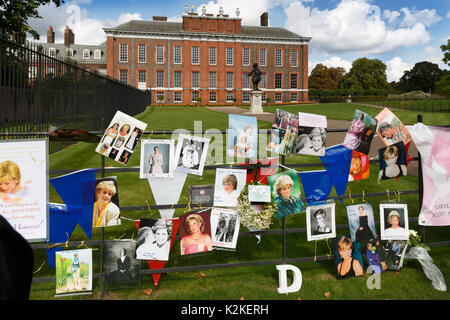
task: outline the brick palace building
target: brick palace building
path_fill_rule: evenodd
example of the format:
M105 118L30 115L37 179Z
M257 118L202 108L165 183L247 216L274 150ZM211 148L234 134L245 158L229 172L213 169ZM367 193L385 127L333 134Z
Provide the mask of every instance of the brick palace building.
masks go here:
M152 93L152 103L178 104L193 104L200 98L202 104L218 105L230 104L234 101L245 103L250 102L251 80L247 75L252 69L253 62L257 62L263 74L259 87L263 94L263 102L267 97L272 102L295 102L308 101L308 44L311 38L298 35L283 28L268 26L268 13L261 14L261 26L242 26L238 10L235 17L224 14L221 9L217 15L207 13L204 8L201 14L190 12L186 6L181 22L169 22L166 17L153 17L153 21L134 20L112 28L104 28L107 38L106 43L107 75L122 82L130 84L142 89L150 89Z

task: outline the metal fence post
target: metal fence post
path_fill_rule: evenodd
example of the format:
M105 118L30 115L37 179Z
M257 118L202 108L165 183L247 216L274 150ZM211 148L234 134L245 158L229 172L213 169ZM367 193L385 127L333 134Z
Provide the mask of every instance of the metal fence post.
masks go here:
M283 238L282 245L282 251L283 257L282 255L283 264L287 263L286 262L286 225L285 218L283 215L282 220L282 240ZM284 164L285 166L285 157L286 156L282 155L281 164L282 162L282 171L285 171Z
M419 150L418 152L418 177L419 201L419 213L421 209L423 202L423 182L422 167L421 156ZM421 224L420 229L420 233L422 238L422 242L426 243L425 242L425 226ZM423 118L421 114L417 114L417 122L423 123Z

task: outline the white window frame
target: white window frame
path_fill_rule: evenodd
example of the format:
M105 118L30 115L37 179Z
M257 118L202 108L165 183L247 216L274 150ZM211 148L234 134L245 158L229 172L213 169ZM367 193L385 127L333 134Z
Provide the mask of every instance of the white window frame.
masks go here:
M194 65L199 65L200 63L200 51L198 46L192 46L191 49L191 64Z
M138 63L146 63L146 53L147 55L146 48L147 48L145 44L138 44Z
M195 99L195 98L200 97L200 92L198 91L192 91L191 100L193 102L197 102Z
M227 72L226 75L226 88L229 89L233 89L234 83L234 73L232 72Z
M215 47L209 47L209 65L216 65L217 63L217 48Z
M290 88L293 89L297 89L298 87L298 74L296 73L291 73L289 78L290 84ZM291 85L293 84L292 80L293 80L292 76L295 76L295 86Z
M217 73L215 72L209 72L209 88L214 89L218 88L217 87Z
M226 64L227 66L231 66L234 65L234 48L230 47L227 47L226 50Z
M138 88L141 89L145 89L147 86L147 71L145 70L138 70ZM142 75L144 75L144 81L140 81L142 80Z
M267 49L259 49L259 65L262 66L267 66Z
M82 56L83 59L90 59L91 51L88 49L83 49Z
M291 67L298 67L298 50L294 49L292 50L291 51Z
M282 102L282 93L280 92L276 92L275 95L275 102Z
M128 70L122 69L120 70L119 71L119 82L126 84L128 84ZM123 77L123 73L125 76L125 80L127 81L124 81L122 75Z
M29 69L28 76L29 74L29 78L36 78L37 76L37 66L35 65L31 66L29 66L28 71Z
M174 78L173 76L174 82L173 87L176 88L182 88L182 72L180 71L174 71Z
M174 47L174 52L173 63L176 64L182 64L182 46L177 45L175 46Z
M164 76L165 78L164 71L162 70L157 70L155 76L156 82L155 84L156 88L164 88ZM162 79L161 77L162 75Z
M179 103L177 102L182 102L182 92L180 91L175 91L173 97L173 101Z
M275 49L275 66L278 67L282 67L283 65L283 50L281 49Z
M296 92L291 92L290 97L290 101L293 102L298 102L298 93ZM293 97L295 94L295 99L293 99Z
M259 87L262 88L266 88L267 84L267 74L265 73L261 73L261 79L259 83Z
M99 49L95 49L94 52L94 59L101 59L101 50Z
M210 91L209 94L209 102L217 102L217 92L215 91Z
M242 49L242 65L245 66L250 66L250 48L246 47L245 47L243 48Z
M128 61L128 44L126 43L120 43L119 46L119 62L122 63L127 63Z
M233 102L234 100L234 92L232 91L227 91L226 94L226 102Z
M250 86L250 80L248 75L246 74L248 73L243 73L242 76L242 88L244 89L248 89L252 88Z
M242 95L242 101L245 102L250 102L250 92L243 92Z
M283 74L281 73L275 73L274 78L275 78L274 81L274 88L277 89L282 89L283 78ZM278 76L279 74L279 78L278 80ZM279 80L279 84L278 86L278 82Z
M195 71L193 71L191 75L192 79L191 77L192 83L192 88L199 88L200 80L200 73Z
M164 45L156 45L155 48L155 63L160 64L164 64L165 58L164 60L165 53L165 49Z
M56 56L56 49L52 47L48 49L48 55L51 57L55 58Z

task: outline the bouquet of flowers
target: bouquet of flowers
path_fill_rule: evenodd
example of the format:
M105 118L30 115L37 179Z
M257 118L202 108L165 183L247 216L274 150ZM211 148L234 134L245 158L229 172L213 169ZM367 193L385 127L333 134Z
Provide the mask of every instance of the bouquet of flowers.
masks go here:
M421 237L416 230L409 230L409 236L408 245L410 248L415 247L421 247L425 249L426 251L430 251L431 249L423 243L421 241Z

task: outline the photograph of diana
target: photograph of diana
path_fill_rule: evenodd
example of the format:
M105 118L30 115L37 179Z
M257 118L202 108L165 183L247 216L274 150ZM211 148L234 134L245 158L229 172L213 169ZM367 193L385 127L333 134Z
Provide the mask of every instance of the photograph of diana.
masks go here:
M211 233L213 237L212 242L213 248L225 249L232 250L236 249L237 239L238 239L240 223L239 220L239 216L236 210L231 209L219 208L212 208L210 222L211 220Z
M280 148L281 138L283 138L285 134L285 131L280 129L274 128L273 129L272 127L271 132L267 146L267 150L276 153L280 153Z
M173 164L174 144L174 140L142 140L141 143L140 172L140 178L158 177L165 178L173 178Z
M351 205L346 207L351 238L353 242L359 242L377 238L376 228L374 219L373 208L370 203L361 203L363 204Z
M378 181L396 178L407 175L407 165L406 167L407 160L406 151L403 142L399 142L392 145L379 149L379 168Z
M386 204L380 203L380 220L381 240L408 240L409 236L408 215L407 204Z
M229 114L229 125L227 133L227 156L231 158L249 158L254 159L257 155L258 137L257 118L255 117Z
M169 257L171 239L173 227L173 222L169 219L140 219L138 237L136 245L136 259L150 260L168 261Z
M176 170L179 171L197 175L202 175L204 165L206 160L209 144L210 138L204 138L183 134L179 134L175 155L176 163Z
M211 211L204 211L202 212L187 214L179 217L180 226L181 248L181 255L185 255L201 253L212 251L213 249L212 245L210 217Z
M237 200L243 188L245 187L246 183L247 169L234 169L216 168L216 174L214 192L214 206L231 207L235 207L237 204Z
M137 127L135 127L132 131L131 135L129 137L124 147L132 151L134 150L143 132L143 130L142 130Z
M277 209L275 215L275 217L279 218L298 213L305 211L305 206L301 199L301 194L299 178L295 172L288 170L268 177L268 182L271 188L271 191L274 197L275 202L277 205Z
M356 110L354 114L354 118L342 144L343 146L360 152L365 154L369 153L370 146L377 124L377 119L366 113L359 110Z
M95 193L95 200L93 210L92 227L105 227L116 226L121 224L118 192L117 181L117 177L109 177L96 180Z
M140 261L135 258L135 250L136 244L134 240L111 240L109 241L105 241L106 256L105 267L105 278L106 282L109 287L118 287L122 288L127 287L135 287L140 285Z
M377 135L382 139L383 143L387 146L394 144L401 141L406 145L411 141L411 136L409 132L405 126L391 110L385 107L375 118L378 120L378 124L376 130Z
M296 148L296 153L303 154L321 156L325 155L326 139L326 135L327 121L326 116L319 115L299 112L298 115L298 132Z
M321 205L308 206L306 210L307 234L307 240L310 241L329 238L333 238L336 236L335 219L335 203L329 203Z

